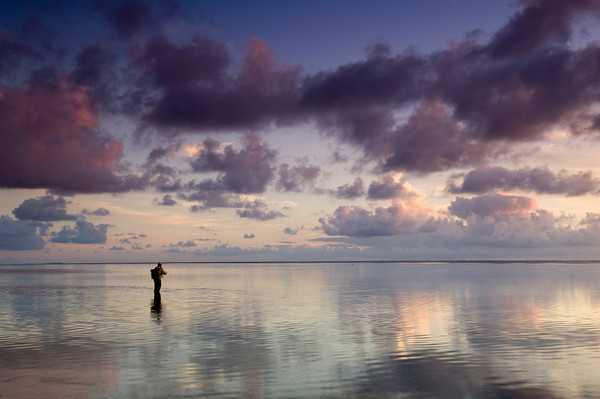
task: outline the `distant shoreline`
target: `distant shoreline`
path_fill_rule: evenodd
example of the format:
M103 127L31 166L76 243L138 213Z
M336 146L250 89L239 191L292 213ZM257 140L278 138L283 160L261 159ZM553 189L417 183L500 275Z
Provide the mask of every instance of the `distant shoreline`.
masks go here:
M450 259L410 260L405 259L401 260L308 260L288 261L290 260L240 261L168 261L157 259L164 264L351 264L355 263L366 264L370 263L381 264L390 264L394 263L405 264L475 264L479 263L496 264L510 264L514 263L535 264L589 264L600 263L599 259L576 260L570 259L552 259L548 260L538 259L492 259L488 260L484 259L457 259L459 260ZM40 262L18 263L0 263L0 266L30 266L53 265L95 265L128 264L141 265L146 264L150 265L156 263L152 261L138 262Z

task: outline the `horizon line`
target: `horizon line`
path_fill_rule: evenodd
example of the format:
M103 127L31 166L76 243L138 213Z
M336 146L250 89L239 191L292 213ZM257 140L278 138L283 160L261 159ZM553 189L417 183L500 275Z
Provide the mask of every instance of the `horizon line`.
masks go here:
M450 264L465 263L470 264L481 263L504 264L516 263L537 264L549 263L554 264L564 263L569 264L587 264L600 263L600 259L399 259L395 260L389 259L380 259L378 260L282 260L228 261L162 261L158 262L152 261L135 261L127 262L119 261L111 262L89 261L77 262L73 261L63 262L58 261L46 262L0 263L0 266L25 266L48 265L99 265L122 264L134 264L136 265L160 263L165 264L309 264L328 263L332 264L355 263L370 263L383 264L400 263L404 264L413 263L431 263Z

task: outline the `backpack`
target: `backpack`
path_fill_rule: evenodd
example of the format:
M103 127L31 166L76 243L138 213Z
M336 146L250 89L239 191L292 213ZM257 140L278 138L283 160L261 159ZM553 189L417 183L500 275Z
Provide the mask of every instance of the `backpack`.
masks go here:
M153 280L159 279L160 277L157 269L155 268L154 268L150 270L151 278Z

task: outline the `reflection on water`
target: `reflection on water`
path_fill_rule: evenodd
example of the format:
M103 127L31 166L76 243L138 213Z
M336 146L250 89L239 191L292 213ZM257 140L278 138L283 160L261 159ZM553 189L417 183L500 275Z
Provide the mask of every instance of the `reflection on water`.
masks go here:
M154 296L146 265L0 266L0 397L29 398L78 398L247 397L342 398L442 397L449 398L579 398L600 397L600 379L596 378L600 362L600 269L595 265L519 264L361 264L322 264L314 265L170 265L161 294Z
M157 323L160 323L161 318L162 306L162 300L160 292L154 291L154 294L150 309L153 316Z

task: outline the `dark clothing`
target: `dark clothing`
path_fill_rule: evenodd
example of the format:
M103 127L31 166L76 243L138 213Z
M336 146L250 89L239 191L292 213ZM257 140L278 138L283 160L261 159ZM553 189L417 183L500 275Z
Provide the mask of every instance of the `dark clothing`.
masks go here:
M151 277L154 282L154 292L157 293L160 291L161 287L161 277L167 273L160 267L154 267L156 268L151 269Z

